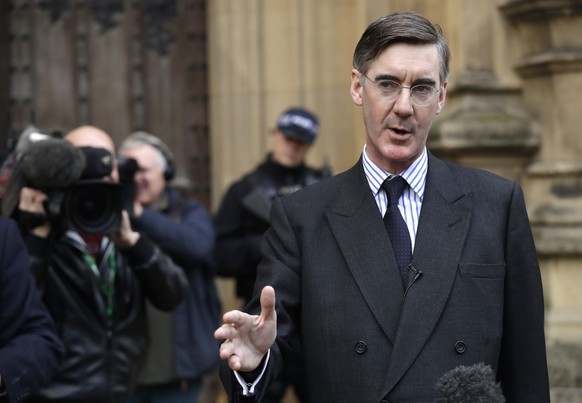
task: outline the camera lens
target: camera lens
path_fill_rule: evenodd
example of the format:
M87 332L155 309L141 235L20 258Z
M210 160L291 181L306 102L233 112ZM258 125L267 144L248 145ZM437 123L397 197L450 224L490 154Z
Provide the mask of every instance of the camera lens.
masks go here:
M89 223L94 222L99 222L104 219L108 218L105 212L112 211L111 206L110 199L99 194L97 194L92 191L86 191L78 194L79 200L76 205L79 210L75 213L84 219L83 220Z
M121 186L119 184L97 180L80 181L72 187L66 197L65 210L69 227L80 232L105 234L117 231L121 223L121 212L123 207Z

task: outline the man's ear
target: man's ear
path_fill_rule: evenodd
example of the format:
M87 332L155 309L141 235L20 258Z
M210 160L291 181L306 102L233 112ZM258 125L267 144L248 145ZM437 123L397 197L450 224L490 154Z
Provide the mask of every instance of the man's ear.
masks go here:
M448 82L444 82L442 86L441 90L438 95L438 106L436 111L436 115L440 113L445 104L447 85L448 87Z
M351 73L351 77L350 94L354 103L359 106L361 106L363 102L362 101L362 97L361 92L363 88L361 81L362 76L360 72L356 69L352 69Z

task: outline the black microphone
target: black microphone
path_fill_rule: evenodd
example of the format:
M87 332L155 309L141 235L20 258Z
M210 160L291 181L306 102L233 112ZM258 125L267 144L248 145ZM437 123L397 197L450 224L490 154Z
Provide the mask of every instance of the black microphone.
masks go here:
M406 287L404 294L404 299L405 299L408 293L408 292L414 283L422 276L423 272L415 268L412 263L410 263L407 268L412 272L414 276L412 279L412 281L408 282L408 284Z
M82 151L66 140L53 138L50 138L33 143L29 148L21 157L19 163L20 168L28 185L37 188L66 188L79 180L85 167L85 157Z
M469 366L459 366L454 368L443 375L437 382L435 386L437 393L437 403L505 403L505 401L500 384L496 382L494 374L490 366L480 363Z
M412 280L410 285L423 275L423 273L421 270L417 270L411 262L408 266L408 269L411 270L414 276Z
M85 166L85 157L82 151L66 140L53 138L33 132L32 135L26 138L27 142L26 147L21 148L22 153L16 161L7 184L5 193L2 198L2 215L11 216L18 205L22 187L27 186L43 190L52 189L64 189L77 182L83 173ZM42 136L37 139L32 139L33 135Z

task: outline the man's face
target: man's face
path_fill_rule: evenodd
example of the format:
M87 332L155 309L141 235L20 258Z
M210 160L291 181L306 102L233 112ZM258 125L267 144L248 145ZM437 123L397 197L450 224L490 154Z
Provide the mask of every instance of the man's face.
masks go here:
M292 168L301 165L304 161L308 150L312 144L300 142L296 140L288 138L276 129L273 133L272 157L275 162L285 167Z
M155 147L147 144L130 149L124 150L121 154L123 157L136 159L139 168L135 175L136 193L136 200L145 206L150 206L159 200L163 193L166 185L166 181L164 177L163 166L163 157Z
M445 101L447 83L439 83L439 59L436 45L414 45L397 43L383 50L370 65L366 73L367 79L358 70L352 69L350 93L355 104L362 106L366 133L367 155L374 163L388 172L396 174L401 172L410 165L422 152L426 143L428 134L434 118L441 111ZM370 80L375 81L380 79L388 79L398 82L404 87L410 87L420 84L432 84L436 89L443 88L428 106L419 107L411 103L409 89L403 88L399 98L390 102Z
M102 178L102 180L115 182L119 182L119 176L117 164L115 156L116 156L114 144L110 136L102 130L92 126L82 126L68 133L65 137L66 140L73 144L76 148L87 147L100 148L104 149L110 153L113 159L112 164L112 170L110 175Z

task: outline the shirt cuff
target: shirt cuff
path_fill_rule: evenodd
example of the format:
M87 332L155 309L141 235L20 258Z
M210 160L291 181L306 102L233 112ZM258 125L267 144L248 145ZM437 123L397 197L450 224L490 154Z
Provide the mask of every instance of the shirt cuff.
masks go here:
M252 382L246 382L240 374L236 371L233 372L238 382L241 386L243 390L243 396L253 396L255 393L255 388L262 378L264 374L269 360L270 354L270 348L267 352L266 358L264 360L263 366L260 373L256 379Z

